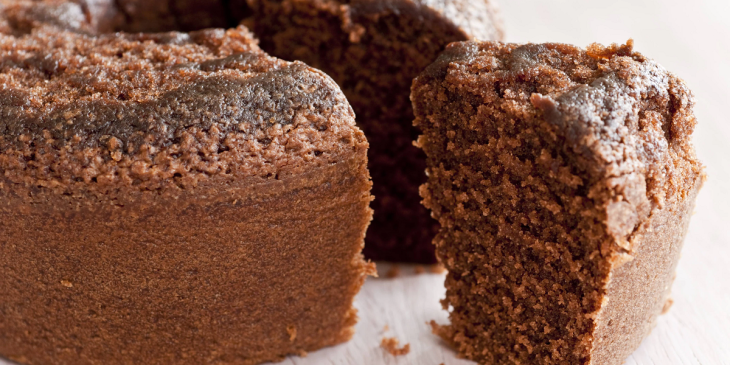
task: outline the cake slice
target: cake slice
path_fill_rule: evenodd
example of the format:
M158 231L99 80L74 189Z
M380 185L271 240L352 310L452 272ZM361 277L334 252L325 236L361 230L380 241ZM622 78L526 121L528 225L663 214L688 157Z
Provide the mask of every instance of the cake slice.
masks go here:
M4 6L0 19L0 208L0 356L25 364L255 364L340 343L350 338L357 318L352 300L372 267L361 258L364 235L372 214L366 138L354 123L354 113L337 85L325 74L299 62L287 62L265 55L245 28L208 30L189 33L87 35L82 28L94 29L88 17L78 16L79 5L22 8L20 2Z
M498 40L502 38L501 22L493 0L473 0L231 0L232 11L253 14L243 22L259 37L262 49L277 57L289 60L300 60L327 73L339 84L355 111L358 123L369 140L369 168L373 178L374 218L366 239L365 256L374 260L435 262L434 249L431 241L437 230L437 223L420 203L418 188L425 180L425 155L411 144L418 134L412 125L413 117L409 97L412 80L427 66L432 63L449 42L471 39Z
M412 97L417 125L423 133L417 142L427 155L428 181L420 192L441 227L435 241L438 257L448 270L444 308L449 310L451 324L436 330L457 348L460 354L483 364L621 364L651 330L666 303L694 202L705 175L690 142L695 121L691 94L684 82L651 60L633 51L631 42L621 46L592 45L586 50L563 44L508 44L488 42L462 42L449 45L443 55L413 82Z

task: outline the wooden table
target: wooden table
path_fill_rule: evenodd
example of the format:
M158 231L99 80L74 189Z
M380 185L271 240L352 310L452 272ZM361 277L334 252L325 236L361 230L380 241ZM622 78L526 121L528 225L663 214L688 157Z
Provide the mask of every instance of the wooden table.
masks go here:
M610 43L634 39L637 50L658 61L668 69L686 80L696 97L696 114L699 120L694 140L700 158L707 166L709 179L699 197L673 289L674 304L669 313L661 317L657 327L625 364L651 365L730 364L730 124L726 112L730 106L730 0L619 0L605 1L583 0L501 0L509 42L562 42L585 46L593 42ZM349 343L315 352L304 358L292 357L281 364L312 365L331 364L354 365L384 364L389 365L458 365L475 363L456 359L455 354L430 332L429 320L446 323L446 313L441 310L439 301L443 296L443 274L414 274L414 267L404 267L398 278L370 278L355 301L361 315L357 333ZM394 357L382 350L379 346L382 337L395 337L411 347L409 355ZM389 267L381 264L380 273L385 273ZM0 365L8 365L0 359Z

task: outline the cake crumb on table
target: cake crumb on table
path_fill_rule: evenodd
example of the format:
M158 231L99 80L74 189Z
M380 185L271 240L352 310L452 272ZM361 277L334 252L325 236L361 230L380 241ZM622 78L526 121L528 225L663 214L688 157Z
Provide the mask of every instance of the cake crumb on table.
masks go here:
M445 326L437 324L434 320L432 320L426 324L430 325L432 334L439 336L441 338L446 341L450 343L449 337L448 337Z
M434 320L430 320L432 321L426 323L429 325L430 325L433 334L438 334L438 333L440 326Z
M391 279L400 276L401 272L401 270L399 266L397 265L393 265L393 266L389 268L385 275L386 278L390 278Z
M296 339L297 333L297 331L296 326L292 325L288 325L290 326L287 326L286 330L289 337L290 342L292 342Z
M399 340L395 338L384 337L381 342L380 348L381 347L394 356L399 356L408 354L410 351L410 344L408 343L402 347L398 348L399 344Z

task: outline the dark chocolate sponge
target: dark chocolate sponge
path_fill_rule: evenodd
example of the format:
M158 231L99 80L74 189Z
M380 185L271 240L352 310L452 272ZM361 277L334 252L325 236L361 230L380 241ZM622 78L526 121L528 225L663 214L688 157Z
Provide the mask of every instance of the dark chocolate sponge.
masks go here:
M414 81L412 95L417 125L423 133L418 142L426 153L429 178L420 191L442 228L434 241L439 259L448 270L444 307L450 311L451 325L437 329L464 356L484 364L621 364L649 333L667 300L683 240L704 174L690 141L695 122L692 97L684 82L651 60L632 50L632 45L604 47L594 44L586 50L563 44L508 44L488 42L462 42L449 45L440 58Z
M419 0L357 0L351 1L329 0L247 0L253 15L244 22L259 37L262 48L271 54L289 60L301 60L329 74L340 85L355 111L358 125L363 129L370 143L369 167L374 183L374 220L367 233L365 256L375 260L435 262L432 239L438 228L437 223L420 203L418 188L425 180L425 155L412 145L418 133L412 126L413 116L409 96L412 79L434 60L448 43L467 39L500 40L502 36L501 24L493 1L475 0L451 0L441 1Z

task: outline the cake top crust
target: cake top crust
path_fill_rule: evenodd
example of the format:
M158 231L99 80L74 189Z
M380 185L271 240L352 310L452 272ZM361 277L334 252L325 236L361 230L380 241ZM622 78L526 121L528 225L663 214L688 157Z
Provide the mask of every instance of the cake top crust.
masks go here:
M595 43L585 50L571 45L554 43L540 44L506 44L494 42L461 42L450 45L437 61L426 70L427 75L447 78L460 72L460 82L467 80L495 85L504 84L509 86L493 92L483 91L485 97L527 101L544 112L549 120L567 129L570 140L576 143L590 133L597 133L600 140L616 140L622 132L639 130L637 110L651 102L666 104L678 98L685 115L693 105L691 93L682 80L665 70L661 65L633 50L633 42L629 41L626 45L613 45L606 48ZM694 118L680 120L671 117L667 124L666 138L672 140L685 140L690 137L696 123ZM622 125L629 130L623 131Z
M81 17L68 28L41 16L29 16L33 7L13 13L6 7L3 12L6 26L0 37L0 168L11 181L64 188L75 182L134 185L144 189L154 189L171 184L182 187L186 178L193 186L198 177L210 175L276 177L303 172L314 166L332 163L368 145L354 124L354 114L339 88L328 76L299 62L286 62L269 56L259 49L253 37L244 26L228 30L212 29L188 33L132 34L120 33L96 35L84 33ZM26 23L18 22L19 14L25 16Z
M44 24L70 30L83 31L88 32L93 31L92 24L84 11L84 7L78 3L66 0L45 0L41 1L23 0L0 0L0 32L14 34L18 35L30 32L34 28L38 27Z
M451 43L437 60L414 83L413 90L433 82L461 98L470 98L487 108L500 108L513 118L541 118L552 125L554 132L563 139L579 171L583 171L590 196L607 200L608 229L621 240L631 233L636 223L651 213L652 209L662 207L668 199L681 199L703 179L702 166L696 158L690 138L696 122L692 109L694 103L691 93L683 81L652 60L633 50L633 42L605 47L594 43L586 49L564 44L508 44L497 42L471 42Z

